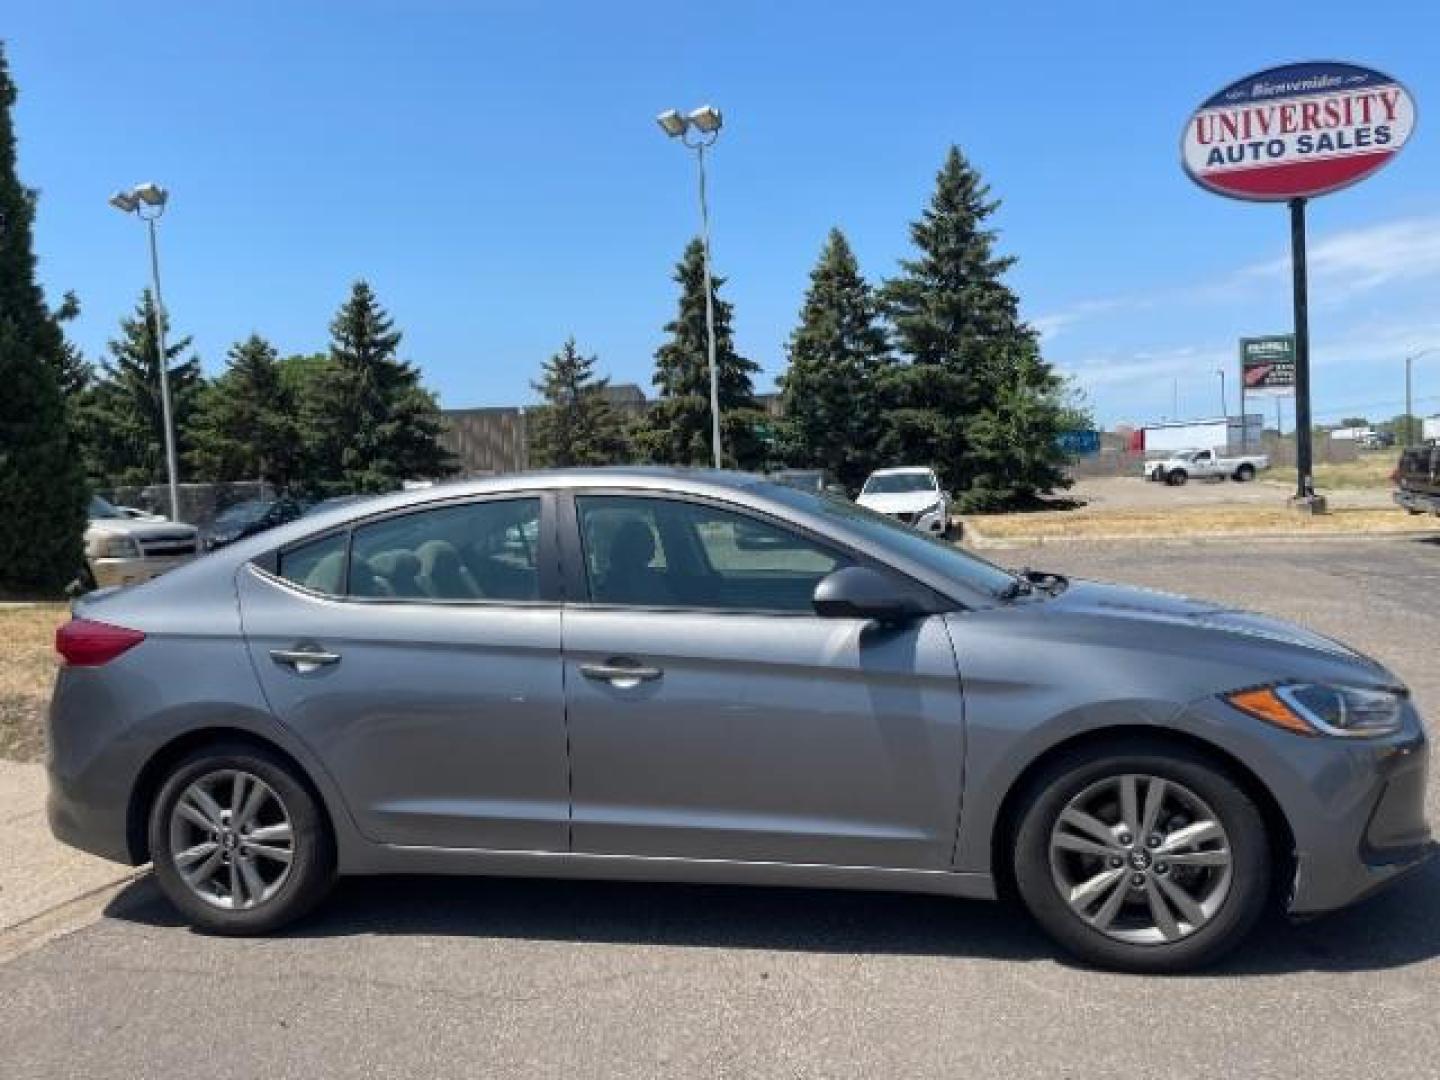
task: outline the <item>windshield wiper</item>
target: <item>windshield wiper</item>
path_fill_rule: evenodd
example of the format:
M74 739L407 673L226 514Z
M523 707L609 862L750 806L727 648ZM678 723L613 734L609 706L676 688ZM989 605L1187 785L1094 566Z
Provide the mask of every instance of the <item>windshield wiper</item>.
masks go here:
M1030 595L1037 586L1051 596L1057 596L1068 587L1069 579L1057 573L1035 570L1027 566L1020 569L1014 580L1001 594L1002 599L1011 600L1021 596Z
M1019 597L1031 594L1034 588L1028 577L1029 572L1028 569L1021 571L999 594L1000 600L1013 600Z

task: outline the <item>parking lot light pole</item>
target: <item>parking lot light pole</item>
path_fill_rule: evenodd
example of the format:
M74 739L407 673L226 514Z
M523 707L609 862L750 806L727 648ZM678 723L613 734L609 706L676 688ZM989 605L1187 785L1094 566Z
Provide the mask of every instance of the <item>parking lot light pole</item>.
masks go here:
M1412 369L1414 361L1437 351L1440 347L1428 347L1405 357L1405 415L1406 419L1405 446L1411 446L1415 444L1414 420L1412 406Z
M156 223L163 214L168 202L168 191L154 182L138 185L128 192L118 192L109 199L110 205L127 214L133 213L147 224L155 318L154 336L158 353L158 374L161 396L163 436L166 459L171 521L179 522L178 464L169 387L166 336L167 315L161 290Z
M716 469L722 468L721 426L712 287L711 254L705 164L705 151L717 141L723 122L721 111L707 104L685 116L673 109L661 113L656 120L670 138L679 138L685 146L695 151L698 169L700 214L701 218L703 262L712 430L713 461ZM691 131L698 133L692 138Z

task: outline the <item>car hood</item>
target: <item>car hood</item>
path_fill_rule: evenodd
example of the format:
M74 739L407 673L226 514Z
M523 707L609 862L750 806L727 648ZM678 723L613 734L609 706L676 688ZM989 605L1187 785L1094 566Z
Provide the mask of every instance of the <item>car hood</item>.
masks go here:
M1359 661L1373 668L1381 668L1376 662L1340 642L1287 621L1213 603L1159 591L1076 579L1058 596L1046 602L1059 612L1124 620L1196 627L1242 637L1248 637L1342 659Z
M940 492L932 491L884 493L862 493L856 500L857 504L881 513L915 513L928 509L941 499Z
M154 522L122 518L99 518L89 520L87 531L126 535L132 538L156 541L169 540L185 540L193 538L198 534L194 526L166 521Z

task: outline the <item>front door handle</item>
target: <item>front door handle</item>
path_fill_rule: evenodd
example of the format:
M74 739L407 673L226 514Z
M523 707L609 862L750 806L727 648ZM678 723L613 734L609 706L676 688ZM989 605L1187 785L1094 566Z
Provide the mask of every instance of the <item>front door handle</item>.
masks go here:
M294 649L275 649L270 651L270 656L275 663L293 668L298 674L306 674L314 671L323 666L334 664L341 660L340 654L326 651L316 648L305 647Z
M585 677L593 680L609 682L613 686L623 689L632 688L640 683L661 679L662 671L657 668L639 665L632 662L619 662L612 660L602 664L581 664L580 671Z

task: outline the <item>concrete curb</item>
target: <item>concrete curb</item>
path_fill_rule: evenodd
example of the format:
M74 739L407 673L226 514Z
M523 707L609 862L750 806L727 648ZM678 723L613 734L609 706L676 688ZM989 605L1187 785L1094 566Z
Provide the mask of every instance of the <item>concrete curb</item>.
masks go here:
M997 537L987 536L969 520L964 524L964 545L979 550L1001 550L1015 548L1054 546L1068 546L1118 541L1159 545L1184 545L1239 542L1252 543L1315 541L1323 542L1392 539L1426 540L1440 538L1440 528L1367 532L1261 531L1251 532L1198 532L1161 535L1134 532L1088 533L1073 535L1047 535L1023 534L1019 536Z
M115 897L148 871L148 867L130 868L118 880L65 900L48 909L0 931L0 966L55 940L84 928L99 919Z

